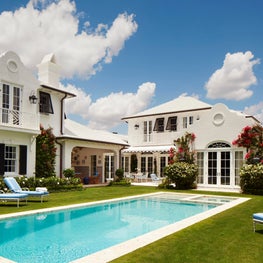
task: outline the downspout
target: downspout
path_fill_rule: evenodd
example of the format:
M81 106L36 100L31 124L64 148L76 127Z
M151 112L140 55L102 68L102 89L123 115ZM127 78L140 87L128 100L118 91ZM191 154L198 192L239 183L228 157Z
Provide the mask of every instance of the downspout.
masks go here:
M64 101L67 97L67 94L65 94L65 95L61 100L61 115L60 126L60 130L62 136L64 133Z
M61 114L60 119L61 117L60 122L60 132L62 136L64 133L64 101L67 97L67 94L65 94L65 95L61 100ZM62 166L63 164L62 159L63 147L62 143L61 143L56 140L56 142L60 147L60 152L59 169L59 174L61 179L62 177L63 172L62 170Z
M63 175L62 170L62 151L63 147L62 143L58 142L56 138L55 140L56 142L60 147L60 153L59 168L59 175L61 179L62 177L62 173Z

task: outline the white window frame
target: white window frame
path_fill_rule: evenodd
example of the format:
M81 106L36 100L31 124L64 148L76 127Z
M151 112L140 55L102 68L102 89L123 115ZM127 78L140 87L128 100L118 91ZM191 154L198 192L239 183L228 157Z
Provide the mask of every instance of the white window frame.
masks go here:
M19 155L18 146L14 145L5 145L5 149L4 156L5 163L4 165L5 175L13 175L18 174L18 167L19 161L18 163L19 157ZM6 156L8 147L13 149L14 151L13 153L11 150L10 154L13 155L11 154L15 153L15 157L10 156ZM7 168L7 161L14 161L14 164L8 165L10 166L14 168L15 169L11 169L11 171L8 171Z

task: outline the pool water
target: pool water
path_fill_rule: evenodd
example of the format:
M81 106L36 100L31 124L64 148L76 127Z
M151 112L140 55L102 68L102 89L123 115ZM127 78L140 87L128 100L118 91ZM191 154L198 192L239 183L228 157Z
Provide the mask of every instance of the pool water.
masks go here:
M161 195L152 196L111 202L79 208L33 215L2 220L0 222L0 254L1 256L20 263L32 263L36 262L47 263L65 263L85 256L157 229L213 208L217 206L216 204L193 202L195 203L185 202L181 199L165 197Z

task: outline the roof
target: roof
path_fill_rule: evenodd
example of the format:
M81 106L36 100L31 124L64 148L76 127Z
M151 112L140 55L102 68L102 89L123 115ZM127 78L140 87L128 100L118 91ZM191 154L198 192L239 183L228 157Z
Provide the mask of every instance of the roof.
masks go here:
M76 97L76 95L70 92L66 91L66 90L61 88L57 88L43 84L41 84L41 88L40 89L42 88L50 90L64 94L71 98L74 97Z
M145 116L153 115L157 115L166 113L173 113L177 112L192 111L212 108L212 105L208 104L197 99L193 97L187 96L181 96L173 100L160 105L135 114L135 115L122 118L122 119L126 119Z
M63 136L62 137L64 138L80 140L87 141L101 142L104 143L115 144L119 145L128 146L127 140L127 136L123 135L115 134L107 131L91 129L86 126L76 122L69 119L65 119L64 121L65 125L65 132Z

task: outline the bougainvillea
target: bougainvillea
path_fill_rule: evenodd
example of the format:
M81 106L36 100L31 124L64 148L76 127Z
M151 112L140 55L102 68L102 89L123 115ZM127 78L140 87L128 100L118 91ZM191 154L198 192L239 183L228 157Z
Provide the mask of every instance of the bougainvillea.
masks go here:
M43 177L47 178L48 177L55 176L55 164L56 152L55 141L55 137L53 133L52 128L44 129L41 125L40 128L41 133L37 136L36 141L36 162L35 173L36 177Z
M260 125L256 125L251 127L249 126L244 127L242 131L238 136L238 138L233 141L232 144L237 146L246 148L247 152L245 156L245 158L248 164L259 162L263 163L263 127Z
M170 149L169 154L169 164L173 164L175 162L181 162L179 161L190 163L194 163L194 148L193 144L196 137L194 133L188 133L188 132L183 136L174 141L177 150L176 150L173 148Z

